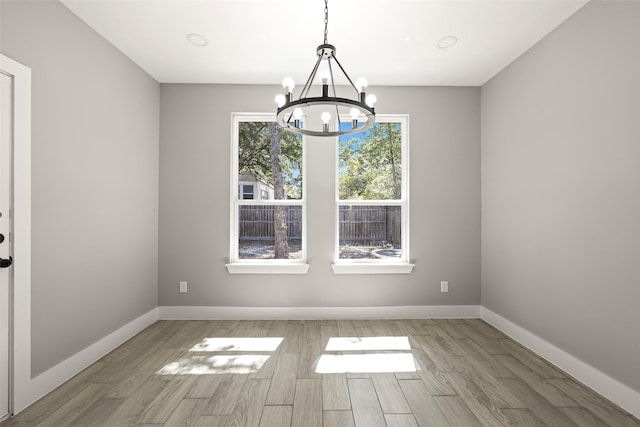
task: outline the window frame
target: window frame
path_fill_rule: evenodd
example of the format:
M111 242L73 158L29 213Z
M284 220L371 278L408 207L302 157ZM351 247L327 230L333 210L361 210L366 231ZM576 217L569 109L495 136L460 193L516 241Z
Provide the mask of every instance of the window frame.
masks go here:
M340 200L339 191L339 139L336 139L335 150L335 224L334 228L335 238L334 260L332 267L335 274L407 274L412 272L414 264L410 263L410 228L409 215L410 211L409 194L409 148L410 144L409 137L409 114L376 114L376 123L398 123L401 127L401 159L402 167L401 176L402 180L401 189L401 198L396 200ZM340 259L340 225L339 218L340 206L401 206L401 239L402 257L398 259Z
M239 179L238 157L239 151L239 127L241 122L275 122L276 118L274 113L231 113L231 124L230 201L229 262L225 266L230 274L306 274L309 267L307 260L307 235L306 176L307 172L306 157L306 139L302 137L302 199L269 200L241 199L238 191ZM239 206L266 205L302 206L301 259L239 259Z

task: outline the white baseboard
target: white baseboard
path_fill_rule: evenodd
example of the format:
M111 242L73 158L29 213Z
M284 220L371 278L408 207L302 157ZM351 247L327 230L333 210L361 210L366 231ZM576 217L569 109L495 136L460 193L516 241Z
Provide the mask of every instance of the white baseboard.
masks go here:
M29 395L30 401L20 408L14 408L14 413L16 414L27 406L34 402L89 366L117 347L158 320L158 308L155 308L137 318L86 348L34 378L31 379L29 387Z
M500 330L513 339L575 378L598 393L640 419L640 393L552 344L536 335L482 306L482 319Z
M481 307L477 305L466 305L462 306L386 306L364 307L244 307L200 306L159 306L159 318L165 320L192 319L241 320L287 320L312 319L316 320L325 319L400 319L423 318L479 318L481 314Z

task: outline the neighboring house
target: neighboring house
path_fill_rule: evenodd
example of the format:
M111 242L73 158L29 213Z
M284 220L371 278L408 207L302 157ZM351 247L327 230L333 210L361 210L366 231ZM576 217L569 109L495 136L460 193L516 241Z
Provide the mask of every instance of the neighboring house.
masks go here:
M239 174L238 181L239 200L269 200L274 199L274 190L272 186L259 180L255 175L249 174Z

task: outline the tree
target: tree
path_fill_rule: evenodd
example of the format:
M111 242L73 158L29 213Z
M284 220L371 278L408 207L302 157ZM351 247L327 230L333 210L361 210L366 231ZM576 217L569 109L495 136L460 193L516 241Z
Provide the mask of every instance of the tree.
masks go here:
M401 130L399 125L395 123L377 123L360 137L340 141L339 160L339 194L341 200L389 200L401 198L402 171L401 158Z
M282 154L281 139L281 128L274 122L269 123L270 135L270 148L271 166L274 185L274 195L275 199L285 199L284 180L280 164L280 159ZM274 258L279 259L285 259L289 257L289 251L287 237L287 229L286 206L276 205L274 208L274 243L275 251Z

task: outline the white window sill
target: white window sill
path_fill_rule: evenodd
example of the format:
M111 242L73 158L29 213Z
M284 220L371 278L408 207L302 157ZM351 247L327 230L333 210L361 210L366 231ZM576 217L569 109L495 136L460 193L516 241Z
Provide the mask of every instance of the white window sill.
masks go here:
M404 263L388 263L384 264L362 263L333 263L332 267L334 274L410 274L416 264Z
M307 274L310 265L306 263L275 263L271 264L265 263L258 264L248 263L230 263L225 265L230 275L231 274Z

